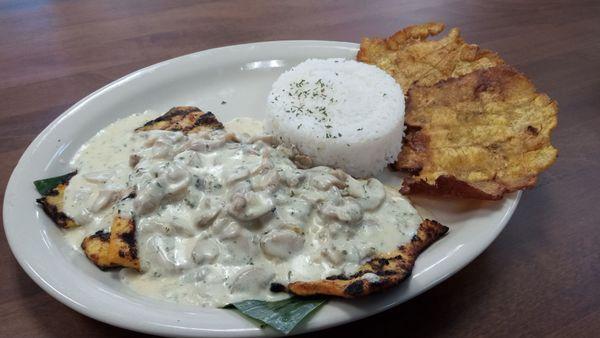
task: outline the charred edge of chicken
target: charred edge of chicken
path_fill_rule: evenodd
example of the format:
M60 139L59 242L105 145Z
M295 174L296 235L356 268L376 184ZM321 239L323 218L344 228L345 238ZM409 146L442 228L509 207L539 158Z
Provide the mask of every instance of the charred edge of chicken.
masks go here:
M66 215L64 211L64 196L65 190L69 183L71 178L77 174L77 171L67 174L62 182L45 195L35 200L40 205L45 213L58 227L67 229L79 226L73 219Z
M180 106L172 108L166 113L155 119L147 122L141 127L137 128L136 131L160 130L175 131L180 131L186 133L195 131L221 129L225 127L216 118L212 112L204 112L199 108L191 106Z
M109 257L109 252L110 232L101 230L85 238L84 239L81 245L81 247L89 260L99 268L102 270L114 269L120 267L111 264Z
M299 296L323 295L350 298L365 296L397 285L410 275L418 255L430 245L440 238L448 231L447 227L435 221L426 219L420 225L410 242L389 253L378 255L362 266L358 272L350 276L341 275L331 276L324 280L303 282L303 281L290 283L286 288L279 284L271 285L271 289L277 291L286 291ZM375 281L364 277L366 274L373 274L377 276Z

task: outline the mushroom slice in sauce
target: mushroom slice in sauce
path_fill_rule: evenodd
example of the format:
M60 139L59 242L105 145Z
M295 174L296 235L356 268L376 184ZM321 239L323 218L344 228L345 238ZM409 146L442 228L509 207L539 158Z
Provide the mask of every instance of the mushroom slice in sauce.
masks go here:
M302 249L304 244L304 239L302 235L290 230L284 229L273 229L261 238L260 244L262 251L268 256L286 260L288 258Z

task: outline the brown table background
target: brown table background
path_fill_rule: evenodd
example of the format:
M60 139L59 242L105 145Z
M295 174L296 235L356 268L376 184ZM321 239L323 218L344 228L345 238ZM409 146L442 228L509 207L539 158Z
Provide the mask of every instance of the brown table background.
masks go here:
M543 90L560 103L559 126L552 139L561 152L557 163L540 178L537 188L525 193L513 218L495 242L471 264L443 283L424 294L395 308L370 318L310 335L357 337L398 335L405 336L600 336L600 54L600 1L588 1L393 1L62 1L0 1L0 105L0 175L2 194L14 165L33 138L58 115L87 94L132 71L172 57L215 47L248 42L285 39L311 39L357 41L363 36L386 36L407 25L428 21L442 21L461 28L466 39L499 52L505 59L525 73ZM21 270L11 253L3 231L0 235L0 336L94 337L129 336L135 333L106 325L74 312L45 293Z

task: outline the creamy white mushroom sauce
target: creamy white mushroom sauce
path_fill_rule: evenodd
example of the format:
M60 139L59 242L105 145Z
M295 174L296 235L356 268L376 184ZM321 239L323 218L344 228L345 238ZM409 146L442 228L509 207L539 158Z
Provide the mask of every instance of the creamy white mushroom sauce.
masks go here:
M285 298L284 294L269 292L270 284L323 279L331 275L352 274L374 254L390 251L413 238L422 219L405 198L375 179L357 180L339 170L326 167L300 169L293 160L298 153L283 145L271 145L271 137L262 134L261 122L245 119L226 124L226 130L188 134L160 131L134 132L135 128L157 115L150 112L122 119L105 128L80 149L71 164L79 172L70 182L65 195L65 212L83 226L67 235L74 247L79 248L83 236L108 228L117 211L133 216L136 221L136 237L142 272L122 270L120 278L136 292L152 297L177 302L216 307L247 299L273 300ZM366 279L378 280L377 274L364 274ZM135 198L123 199L134 190Z

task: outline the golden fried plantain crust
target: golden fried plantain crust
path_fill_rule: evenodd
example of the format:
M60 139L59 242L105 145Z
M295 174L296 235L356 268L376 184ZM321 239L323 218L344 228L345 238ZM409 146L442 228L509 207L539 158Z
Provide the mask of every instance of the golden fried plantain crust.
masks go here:
M461 38L458 28L451 29L448 35L438 40L427 40L428 38L440 34L444 29L444 23L428 23L419 25L410 26L385 39L377 38L364 38L361 42L360 48L356 60L375 65L384 70L394 77L406 93L412 85L428 86L447 79L467 74L478 69L483 69L504 64L503 60L496 54L488 50L481 49L476 45L467 43Z
M81 247L88 258L93 263L102 270L106 270L117 267L111 263L109 257L109 247L110 233L100 230L94 234L87 237L82 241Z
M187 106L180 106L172 108L166 113L157 118L146 123L141 127L137 128L136 131L160 130L175 131L180 131L184 133L204 131L219 129L223 129L223 126L211 112L204 112L197 107Z
M429 87L415 86L409 90L405 120L407 131L403 148L395 167L408 171L414 175L404 181L401 192L405 194L422 193L494 200L502 198L502 194L534 186L539 173L549 167L557 158L557 150L550 144L550 134L557 124L557 104L546 95L537 93L535 87L525 76L508 66L500 66L475 71L464 76L443 81Z
M331 276L324 280L295 282L288 284L287 291L298 296L324 295L351 298L368 295L397 285L410 275L416 259L421 252L447 232L448 228L435 221L425 219L421 224L410 242L389 253L379 255L362 266L357 273L351 276ZM271 285L272 291L284 291L285 287L278 285ZM366 273L378 275L376 279L364 277Z
M45 213L50 217L57 226L67 229L79 226L74 220L65 214L64 209L64 194L65 190L68 185L71 178L76 175L76 171L66 175L63 181L45 195L40 198L36 199L36 202L40 204Z

